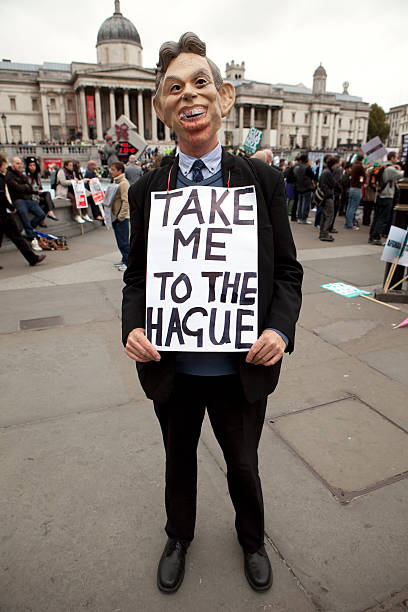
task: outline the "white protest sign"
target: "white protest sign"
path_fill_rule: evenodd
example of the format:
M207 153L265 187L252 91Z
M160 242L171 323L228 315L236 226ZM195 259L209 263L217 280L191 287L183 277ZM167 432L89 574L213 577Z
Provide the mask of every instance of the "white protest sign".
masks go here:
M89 182L90 190L95 204L100 205L104 200L104 195L100 182L98 178L93 178L89 180Z
M258 302L258 281L257 204L254 186L231 188L200 186L170 191L152 193L148 241L146 303L146 336L161 351L233 352L247 351L258 338L257 306Z
M407 234L407 230L395 226L391 226L381 258L381 260L391 263L395 261L399 254ZM398 265L408 266L408 245L406 245L404 252L398 261Z
M88 205L86 196L85 185L83 181L79 181L71 180L75 197L76 203L76 208L87 208Z
M112 209L111 207L117 193L119 187L116 183L112 183L108 185L108 186L105 192L103 205L105 222L107 228L112 228L112 223L116 218L112 213Z
M387 152L380 138L377 136L372 139L361 147L362 150L367 160L371 162L384 157L387 153Z

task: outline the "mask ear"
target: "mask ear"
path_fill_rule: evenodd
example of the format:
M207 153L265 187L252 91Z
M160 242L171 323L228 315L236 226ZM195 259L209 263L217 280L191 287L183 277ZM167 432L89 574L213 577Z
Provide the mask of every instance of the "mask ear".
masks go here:
M222 117L225 117L229 112L234 104L235 100L235 89L232 83L228 82L229 81L224 81L219 90L218 89L218 93L220 97L220 101Z
M156 114L163 123L165 123L163 114L161 106L159 101L158 94L156 94L153 99L153 103ZM172 126L167 126L170 127Z

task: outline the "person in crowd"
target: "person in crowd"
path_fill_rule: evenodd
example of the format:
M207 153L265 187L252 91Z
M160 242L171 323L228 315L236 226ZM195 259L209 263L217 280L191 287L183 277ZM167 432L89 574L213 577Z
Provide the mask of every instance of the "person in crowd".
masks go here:
M352 164L349 162L344 162L343 167L343 172L341 178L341 193L339 209L338 216L345 216L345 213L347 206L349 196L350 182Z
M284 175L286 191L287 206L288 210L288 215L291 216L292 209L294 201L295 194L294 189L295 178L293 169L294 165L293 160L289 160L286 169L285 167Z
M45 213L47 217L57 222L59 218L56 217L54 212L55 206L50 192L43 190L41 179L41 170L38 161L35 157L28 157L26 160L26 170L25 172L28 182L33 190L32 199L37 202ZM45 221L40 222L40 226L46 227Z
M22 171L24 165L19 157L13 157L6 174L6 182L11 199L20 216L26 237L31 243L33 250L38 251L42 250L35 235L33 230L43 221L46 215L40 207L39 204L32 199L33 191ZM30 220L30 212L33 216Z
M86 190L88 206L91 208L94 220L103 221L103 217L100 209L98 205L94 201L90 189L89 185L89 181L94 178L98 178L97 169L97 163L93 160L89 160L87 164L87 169L85 173L84 180L85 184L87 188Z
M370 229L368 242L377 245L382 245L381 236L387 236L389 229L389 220L392 213L396 181L402 178L404 174L398 162L398 157L395 151L390 151L387 156L387 161L381 177L380 184L375 205L374 216Z
M312 194L314 190L314 174L309 162L307 154L301 154L299 157L299 163L295 172L295 184L298 195L298 217L297 222L303 224L311 224L312 222L308 218L311 206Z
M114 162L110 167L111 174L114 182L119 187L112 205L112 224L119 250L122 256L122 260L116 266L119 271L126 271L130 245L129 244L129 206L128 199L129 183L125 175L125 165L121 162Z
M113 137L108 134L105 135L104 155L108 167L110 167L113 162L119 162L118 153L120 147L119 143L113 143Z
M334 227L334 223L338 213L340 204L340 200L342 191L341 183L341 179L343 172L341 164L341 160L339 156L334 156L338 163L333 172L333 177L335 181L334 194L334 210L332 223L329 229L330 234L334 233L338 233L338 230Z
M363 214L362 225L369 226L371 225L371 218L375 203L377 195L377 191L376 187L372 183L372 179L375 177L374 172L376 167L379 167L377 162L368 168L367 167L365 181L363 187Z
M321 175L319 184L324 194L324 200L320 206L321 212L319 239L322 241L333 242L335 238L329 233L329 229L332 225L334 213L334 191L336 186L336 182L333 175L335 170L339 163L335 157L329 157L326 162L326 166Z
M168 537L158 568L157 586L164 593L173 593L180 587L184 574L187 549L194 537L196 510L197 476L197 446L206 409L226 461L229 489L235 510L238 541L242 547L245 575L251 587L257 591L265 591L272 586L272 570L264 544L264 512L258 468L258 445L264 423L267 397L276 387L283 352L293 350L295 327L301 303L302 266L298 263L287 215L283 173L257 159L247 160L223 151L217 136L224 118L234 105L235 90L232 84L224 81L217 66L206 57L206 44L189 31L177 41L162 44L157 67L154 105L158 118L177 134L179 152L173 164L156 169L132 186L129 193L132 233L128 267L124 275L122 318L122 338L127 355L136 361L142 385L148 397L154 401L154 408L161 427L166 454L166 533ZM247 353L159 353L145 335L146 273L148 222L152 193L184 188L240 187L254 184L256 191L258 217L259 279L258 338ZM199 115L191 116L192 109L198 109Z
M254 159L259 159L268 165L271 165L273 161L273 155L271 150L269 149L262 149L257 151L250 157Z
M320 159L317 159L314 166L313 171L315 175L315 179L316 185L319 181L320 175Z
M44 254L37 255L28 244L26 240L22 237L13 217L17 211L11 199L5 177L8 163L7 157L5 153L0 153L0 245L1 245L4 234L11 240L30 265L34 266L40 263L45 259L46 255Z
M298 154L295 159L295 162L293 167L293 171L295 179L294 182L293 186L294 190L294 199L292 208L291 213L291 220L292 222L296 222L298 217L297 218L298 200L298 194L296 184L296 174L300 164L300 157Z
M284 172L286 168L286 163L285 159L281 158L279 162L279 170L282 172Z
M83 173L80 163L81 162L77 160L73 160L73 169L74 175L78 182L83 181L85 185L89 182L87 180L85 183ZM93 223L93 219L91 219L88 213L88 209L83 208L85 209L80 209L80 213L82 214L82 219L91 223Z
M357 225L355 225L355 214L361 200L362 192L362 185L365 180L366 175L363 163L364 157L362 154L358 154L355 161L352 166L350 181L349 198L346 212L345 225L346 229L359 229Z
M141 177L143 173L141 166L137 163L137 159L135 155L130 155L128 161L127 165L125 167L125 176L128 181L130 186L137 182Z
M327 166L327 161L331 158L331 154L326 154L323 159L323 166L324 167L320 168L320 160L318 160L319 162L319 166L317 170L314 170L315 174L315 178L318 177L317 182L319 182L321 174L323 171ZM322 211L321 207L318 207L316 211L315 216L314 227L319 227L322 213Z
M78 182L79 179L74 175L74 168L72 160L65 160L62 167L57 174L56 197L70 200L71 204L73 218L77 223L82 224L86 222L82 217L81 210L77 208L75 196L72 184L72 180Z

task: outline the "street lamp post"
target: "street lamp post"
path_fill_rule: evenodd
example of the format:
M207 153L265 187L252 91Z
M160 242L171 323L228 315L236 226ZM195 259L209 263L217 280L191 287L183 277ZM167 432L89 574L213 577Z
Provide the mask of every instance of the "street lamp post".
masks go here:
M6 143L8 146L9 142L8 144L7 126L7 118L5 114L3 113L1 116L2 121L3 123L5 135Z

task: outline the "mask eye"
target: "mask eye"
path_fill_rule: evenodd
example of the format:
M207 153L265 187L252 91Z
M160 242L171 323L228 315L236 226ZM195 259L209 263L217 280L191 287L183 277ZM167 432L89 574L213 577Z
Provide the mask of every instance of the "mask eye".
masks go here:
M206 85L207 83L206 79L202 77L198 78L200 79L197 79L196 83L197 85L202 87Z
M170 92L173 93L177 92L181 90L181 86L178 84L173 84L170 89Z

